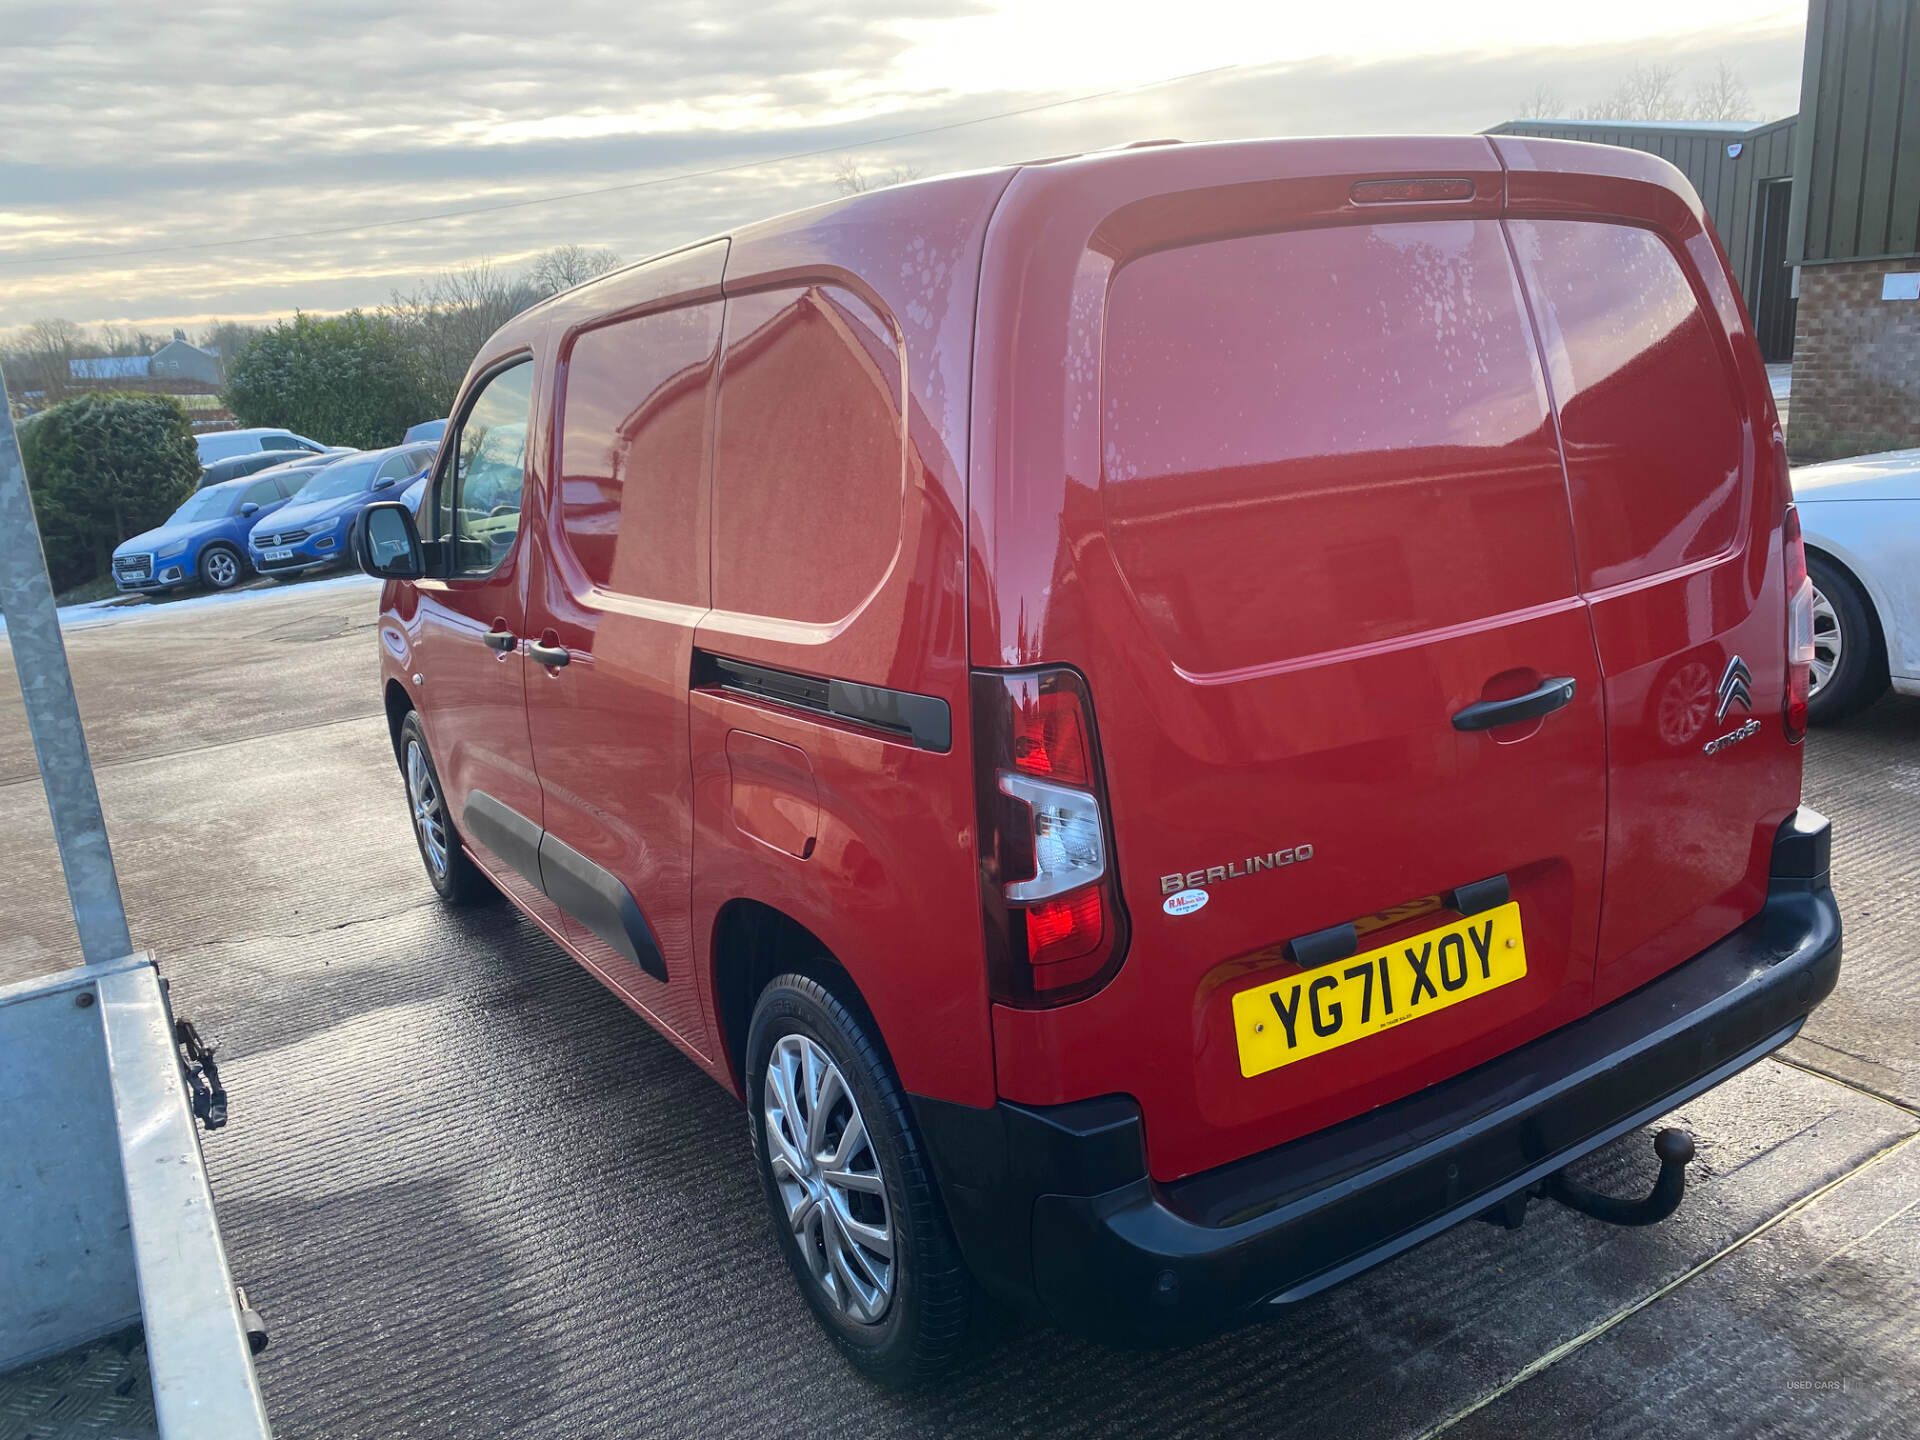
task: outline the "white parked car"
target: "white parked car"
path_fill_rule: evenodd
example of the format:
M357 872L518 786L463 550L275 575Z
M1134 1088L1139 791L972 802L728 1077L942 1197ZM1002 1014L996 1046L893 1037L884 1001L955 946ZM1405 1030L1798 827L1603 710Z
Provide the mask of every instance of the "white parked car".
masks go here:
M1815 588L1815 644L1809 710L1813 723L1836 720L1873 702L1890 686L1901 693L1920 696L1920 448L1801 466L1792 470L1792 483L1807 551L1809 573Z
M275 427L253 428L206 432L195 436L200 461L203 467L216 461L268 451L282 453L289 459L300 453L319 454L334 448L288 430Z

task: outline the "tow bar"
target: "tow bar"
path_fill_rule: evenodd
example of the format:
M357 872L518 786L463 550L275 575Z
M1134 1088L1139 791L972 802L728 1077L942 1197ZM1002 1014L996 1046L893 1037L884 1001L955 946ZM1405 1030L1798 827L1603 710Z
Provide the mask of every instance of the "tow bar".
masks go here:
M1661 1168L1652 1190L1642 1199L1627 1199L1603 1194L1568 1178L1564 1170L1506 1198L1482 1214L1481 1219L1515 1230L1522 1224L1529 1199L1548 1198L1599 1221L1624 1226L1643 1226L1656 1223L1672 1215L1683 1200L1687 1166L1695 1156L1695 1143L1689 1132L1678 1128L1665 1128L1654 1137L1653 1146Z

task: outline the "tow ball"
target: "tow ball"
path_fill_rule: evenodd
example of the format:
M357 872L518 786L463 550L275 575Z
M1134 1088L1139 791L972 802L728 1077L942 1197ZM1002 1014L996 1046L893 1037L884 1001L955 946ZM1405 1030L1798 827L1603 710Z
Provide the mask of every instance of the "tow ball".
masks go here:
M1528 1188L1506 1197L1483 1214L1482 1219L1516 1230L1522 1222L1529 1199L1549 1198L1592 1218L1621 1226L1646 1226L1667 1218L1678 1208L1684 1196L1686 1168L1696 1154L1694 1140L1686 1130L1667 1127L1654 1136L1653 1147L1661 1168L1652 1190L1643 1198L1629 1199L1603 1194L1568 1178L1565 1172L1558 1172Z

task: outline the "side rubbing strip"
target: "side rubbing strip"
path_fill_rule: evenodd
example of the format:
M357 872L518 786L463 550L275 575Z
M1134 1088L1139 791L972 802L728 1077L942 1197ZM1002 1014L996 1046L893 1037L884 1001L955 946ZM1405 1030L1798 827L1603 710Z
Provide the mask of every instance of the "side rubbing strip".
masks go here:
M663 982L668 979L664 958L631 893L613 875L485 792L473 791L463 812L462 827L467 835L506 862L568 914L649 975Z
M943 700L905 692L832 679L829 684L829 713L910 737L918 748L944 753L951 749L950 709Z
M950 708L945 701L929 696L835 679L826 680L740 661L698 650L694 651L692 684L697 688L716 688L751 697L764 699L891 733L925 750L946 754L952 747Z
M630 891L612 874L548 833L539 843L539 867L543 890L557 905L621 955L660 982L668 978L663 956Z
M539 852L543 833L539 826L487 794L477 790L470 793L461 821L461 827L469 837L499 857L537 888L542 888Z

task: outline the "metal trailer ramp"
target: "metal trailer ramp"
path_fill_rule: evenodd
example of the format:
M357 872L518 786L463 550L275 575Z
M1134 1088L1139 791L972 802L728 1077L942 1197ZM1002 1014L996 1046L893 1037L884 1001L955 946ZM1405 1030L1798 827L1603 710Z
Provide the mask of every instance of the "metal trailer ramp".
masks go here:
M133 952L6 392L0 376L0 599L86 965L0 989L0 1436L156 1433L168 1440L252 1440L269 1435L247 1333L265 1334L234 1289L227 1267L196 1127L197 1110L217 1124L210 1088L192 1102L166 989L150 956ZM142 1402L134 1327L141 1331L151 1411Z

